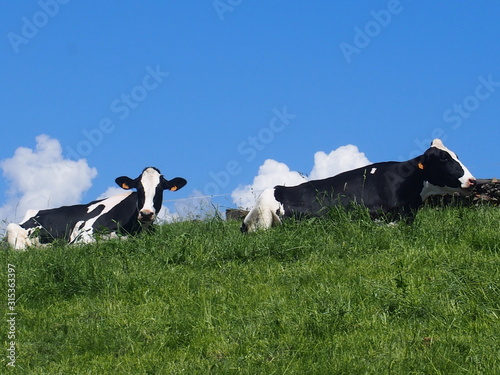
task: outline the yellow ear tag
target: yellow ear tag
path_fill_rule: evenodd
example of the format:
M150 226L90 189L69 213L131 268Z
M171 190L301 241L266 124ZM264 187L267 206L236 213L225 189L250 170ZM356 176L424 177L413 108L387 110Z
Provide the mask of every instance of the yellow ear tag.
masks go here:
M131 188L125 183L122 183L121 187L124 189L126 189L127 190Z
M424 165L422 163L418 163L418 168L422 170L424 169Z
M179 189L178 188L177 186L174 186L170 188L171 191L175 191Z

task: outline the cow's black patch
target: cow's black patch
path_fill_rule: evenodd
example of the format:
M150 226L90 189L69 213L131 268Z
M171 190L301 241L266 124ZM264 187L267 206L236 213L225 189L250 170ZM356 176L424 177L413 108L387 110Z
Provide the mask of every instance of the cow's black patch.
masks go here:
M39 211L36 215L20 225L25 229L27 229L39 227L38 235L41 243L46 243L51 242L55 239L60 238L67 240L75 227L80 221L87 221L101 214L104 208L104 205L98 205L95 209L88 213L88 207L102 201L98 200L85 205L62 206L58 208Z

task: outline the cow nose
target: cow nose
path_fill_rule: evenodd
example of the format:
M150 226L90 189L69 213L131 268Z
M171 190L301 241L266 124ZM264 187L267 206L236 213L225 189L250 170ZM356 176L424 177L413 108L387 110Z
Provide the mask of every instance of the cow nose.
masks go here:
M142 221L153 221L154 217L154 212L153 212L149 210L141 210L140 212L139 219Z
M477 182L476 179L472 178L469 178L468 183L469 181L469 186L474 186L476 183Z

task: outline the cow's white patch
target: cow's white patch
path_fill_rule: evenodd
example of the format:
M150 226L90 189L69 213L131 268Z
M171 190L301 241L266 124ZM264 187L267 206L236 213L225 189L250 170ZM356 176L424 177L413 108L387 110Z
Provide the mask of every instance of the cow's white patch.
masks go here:
M39 246L40 244L38 237L32 238L29 237L33 234L33 232L39 229L39 227L32 228L28 230L24 229L19 225L14 223L10 223L6 229L6 236L8 244L15 250L23 250L31 246Z
M86 213L90 213L100 206L104 206L105 207L101 214L99 216L109 211L130 195L132 194L131 190L126 192L110 197L97 202L89 206Z
M276 224L281 224L280 216L284 215L284 210L283 205L276 200L274 196L274 188L264 190L258 198L253 208L244 219L244 224L248 232L252 232L263 229L267 229Z
M90 213L96 209L100 206L104 206L104 208L100 214L86 221L80 221L76 223L70 235L69 239L69 243L81 242L82 243L89 243L94 241L93 232L93 225L100 217L108 212L129 196L133 192L125 192L125 193L114 196L95 203L88 207L87 212Z
M375 174L377 170L377 168L373 167L370 172L370 174Z
M143 187L144 191L145 199L143 207L139 207L139 212L144 211L148 211L152 212L156 215L154 204L154 200L156 193L156 189L160 183L160 179L161 175L156 169L152 168L147 168L143 173L141 177L141 183Z
M422 190L420 194L422 201L433 195L443 195L455 193L465 194L462 188L455 188L444 186L445 187L441 186L434 185L428 182L429 181L424 181L424 185Z

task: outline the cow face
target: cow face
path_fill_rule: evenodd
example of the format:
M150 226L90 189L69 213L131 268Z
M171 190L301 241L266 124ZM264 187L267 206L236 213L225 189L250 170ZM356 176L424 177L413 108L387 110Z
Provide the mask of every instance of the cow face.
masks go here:
M175 178L169 181L165 179L159 170L153 167L149 167L144 169L141 175L135 179L130 178L125 176L119 177L115 180L119 186L127 190L135 188L137 191L137 198L138 220L143 223L148 224L153 222L161 208L163 197L163 190L168 190L175 191L186 185L187 181L182 178Z
M444 146L441 140L436 139L431 143L431 147L419 158L418 168L423 170L426 182L428 183L430 190L436 190L432 193L442 194L458 191L469 188L475 184L475 178L469 171L460 161L455 153Z

